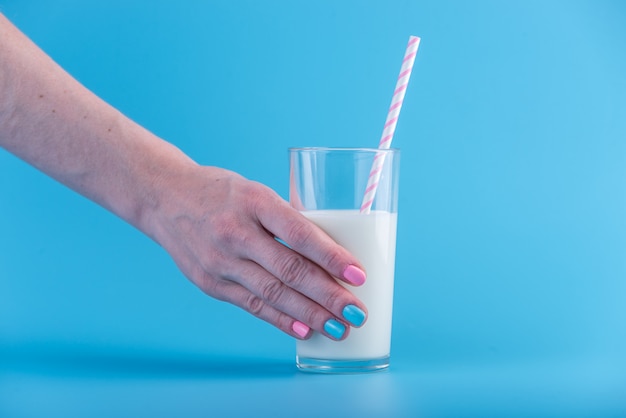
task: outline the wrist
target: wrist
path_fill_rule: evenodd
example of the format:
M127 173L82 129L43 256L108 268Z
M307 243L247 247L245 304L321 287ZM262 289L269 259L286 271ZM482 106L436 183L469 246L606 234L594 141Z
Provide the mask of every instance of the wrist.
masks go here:
M173 202L178 200L178 194L182 192L185 186L183 179L189 171L199 166L175 146L159 138L155 137L145 145L145 151L140 153L140 161L132 165L129 177L131 186L127 192L127 199L121 199L121 204L113 211L121 217L157 242L159 242L159 225L166 209Z

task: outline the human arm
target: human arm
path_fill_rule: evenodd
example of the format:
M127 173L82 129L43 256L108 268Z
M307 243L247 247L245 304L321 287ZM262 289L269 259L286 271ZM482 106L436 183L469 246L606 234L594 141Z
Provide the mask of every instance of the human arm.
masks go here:
M114 213L146 234L165 248L185 275L207 294L232 303L271 323L291 335L300 338L310 335L308 327L328 335L323 327L333 317L348 325L341 315L345 306L356 305L366 313L365 307L351 293L335 282L334 277L358 284L364 280L360 263L267 187L220 168L200 166L174 146L149 132L94 95L63 70L0 14L0 146ZM274 237L280 237L289 247L279 244Z

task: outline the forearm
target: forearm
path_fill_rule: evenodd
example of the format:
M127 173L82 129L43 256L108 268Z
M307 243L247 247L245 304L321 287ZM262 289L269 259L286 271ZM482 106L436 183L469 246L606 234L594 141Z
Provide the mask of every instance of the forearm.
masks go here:
M195 164L175 147L150 133L98 98L70 76L0 14L0 146L68 186L98 203L134 225L145 231L144 216L150 205L157 205L156 184L170 171Z

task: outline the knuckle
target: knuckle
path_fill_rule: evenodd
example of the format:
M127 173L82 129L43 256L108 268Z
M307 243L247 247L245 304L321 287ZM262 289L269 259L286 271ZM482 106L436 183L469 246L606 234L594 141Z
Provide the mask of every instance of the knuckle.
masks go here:
M301 248L305 246L309 241L313 233L313 228L309 224L302 222L293 222L288 229L286 239L291 246L295 248Z
M302 320L307 324L315 324L323 321L318 313L318 310L311 306L311 307L304 307L300 313Z
M248 181L243 190L246 196L246 202L251 204L252 208L256 208L261 207L265 205L270 201L266 198L271 195L272 191L270 188L261 183L254 181Z
M262 299L268 303L274 306L278 304L284 294L285 288L284 284L278 280L272 280L265 284L262 290Z
M229 269L231 265L231 258L228 253L224 252L222 248L218 249L213 249L203 253L198 256L198 267L201 271L201 276L204 281L219 281Z
M250 245L251 238L250 233L243 226L240 219L233 213L229 212L221 215L214 221L213 229L216 242L219 247L226 248L238 248Z
M245 195L250 198L252 202L256 202L261 201L266 192L266 187L260 183L254 181L250 181L245 184L244 189Z
M260 316L263 310L264 304L263 300L255 295L251 294L245 299L244 305L244 309L250 313L255 316Z
M300 284L304 281L306 277L310 275L312 267L305 259L298 255L294 254L284 258L279 270L280 272L282 281L288 286L298 288Z
M342 256L339 251L328 251L323 254L321 262L323 266L327 267L333 271L335 266L340 266L343 262Z
M218 300L223 300L225 295L221 285L221 281L214 279L205 274L201 282L200 286L204 292Z
M267 207L268 201L268 193L267 187L259 183L252 181L245 184L243 191L246 197L245 201L249 206L252 213L258 213Z
M345 301L345 294L346 290L340 286L327 295L324 301L324 305L330 310L333 311L333 307L338 306L336 307L341 307L347 304Z
M195 283L202 291L211 296L217 299L219 299L222 294L221 289L219 285L220 281L215 278L198 265L194 267L190 276L191 281Z
M230 295L231 289L227 282L208 273L203 271L199 276L200 278L198 283L197 283L201 290L215 299L221 301L231 301Z

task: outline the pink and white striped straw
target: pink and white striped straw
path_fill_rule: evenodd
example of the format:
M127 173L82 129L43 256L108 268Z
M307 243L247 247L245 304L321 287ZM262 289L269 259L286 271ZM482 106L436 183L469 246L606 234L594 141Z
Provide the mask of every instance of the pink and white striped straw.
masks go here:
M389 149L391 144L411 74L414 62L420 42L420 38L415 36L410 36L394 92L381 138L378 147L380 149ZM360 210L361 213L369 213L374 200L377 188L379 182L385 158L385 152L379 152L375 156L369 176L367 185Z

